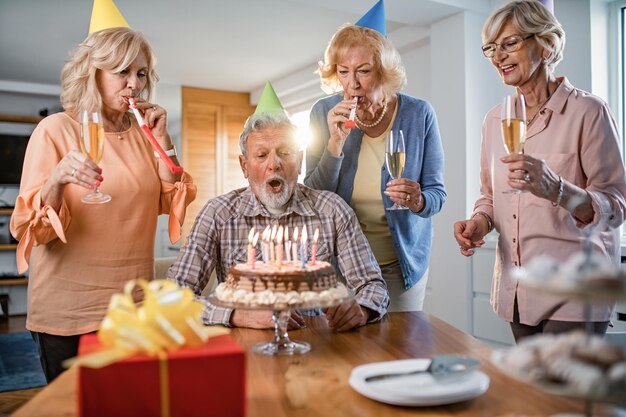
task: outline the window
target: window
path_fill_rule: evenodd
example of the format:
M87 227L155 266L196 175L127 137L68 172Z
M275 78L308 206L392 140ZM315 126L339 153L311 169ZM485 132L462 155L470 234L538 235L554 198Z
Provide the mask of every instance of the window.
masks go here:
M622 158L626 163L626 131L625 127L626 113L625 107L626 99L626 74L624 70L625 57L624 48L626 37L626 0L617 0L612 3L610 7L609 44L610 51L614 53L609 53L610 60L609 67L609 97L610 105L614 112L620 130L622 145Z
M306 147L311 135L309 127L309 110L307 110L292 114L291 119L294 124L298 127L298 138L300 142L300 148L306 152ZM298 183L303 183L306 170L306 153L302 164L302 168L301 173L298 179Z
M626 22L626 1L618 1L619 13L619 34L618 39L619 57L618 61L619 77L618 89L619 93L619 103L617 103L617 109L619 109L619 114L617 117L619 126L621 126L622 146L622 160L626 161L624 149L626 149L625 145L626 131L624 128L624 122L626 119L625 108L624 104L626 101L626 90L624 89L626 75L624 71L624 47L626 36L626 27L624 26Z

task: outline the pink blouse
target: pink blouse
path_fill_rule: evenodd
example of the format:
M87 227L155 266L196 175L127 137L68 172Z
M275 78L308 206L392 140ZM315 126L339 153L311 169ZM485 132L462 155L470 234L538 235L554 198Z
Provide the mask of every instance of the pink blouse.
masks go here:
M134 120L127 132L107 133L102 160L98 165L103 169L101 191L113 197L107 204L93 205L84 204L79 200L90 191L71 183L65 187L62 205L58 212L41 203L41 189L47 178L61 159L71 150L78 149L79 124L66 113L58 113L45 118L33 132L28 144L19 194L11 221L11 232L19 241L17 253L19 270L23 271L30 266L28 290L28 314L26 326L29 330L57 335L76 335L96 330L106 311L111 295L122 291L125 282L137 278L152 279L155 235L158 214L170 214L169 232L171 241L180 239L180 226L184 220L186 207L195 198L196 189L189 174L184 173L180 182L173 184L160 180L157 163L150 145Z
M483 211L491 217L499 234L491 293L491 303L497 315L508 322L513 320L515 295L517 295L521 324L535 325L545 319L564 321L584 321L583 304L543 294L524 287L512 274L513 268L525 265L536 256L545 255L564 261L582 248L581 228L586 227L562 207L554 207L551 202L528 193L518 194L506 194L508 169L499 159L507 153L501 139L500 106L496 106L486 115L483 125L481 152L481 197L476 201L474 211ZM529 129L525 146L525 153L546 162L548 166L565 180L586 190L591 197L595 215L592 223L607 225L611 228L599 234L593 240L594 251L604 254L617 265L620 261L619 226L624 222L626 211L626 178L621 156L618 130L608 106L599 98L574 87L563 77L559 86ZM612 310L612 305L594 305L591 317L592 321L608 321Z

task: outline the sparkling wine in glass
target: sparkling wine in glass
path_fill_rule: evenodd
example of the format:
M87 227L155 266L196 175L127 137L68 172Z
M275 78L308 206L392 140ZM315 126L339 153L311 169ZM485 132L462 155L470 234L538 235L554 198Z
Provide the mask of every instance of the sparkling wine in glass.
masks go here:
M525 99L521 93L516 95L508 95L504 97L501 109L501 126L502 136L505 148L509 154L519 154L523 153L526 136L527 122L526 118ZM514 189L509 189L502 192L505 193L520 193L524 190Z
M79 146L82 153L91 159L98 165L102 157L105 138L103 124L101 114L97 111L82 110L80 116L80 137ZM83 197L81 201L87 204L100 204L109 202L112 196L100 192L97 186L93 192Z
M401 177L404 169L406 159L404 139L402 130L395 131L391 130L386 134L385 153L385 161L387 169L393 180ZM390 207L385 210L405 210L408 208L395 203Z

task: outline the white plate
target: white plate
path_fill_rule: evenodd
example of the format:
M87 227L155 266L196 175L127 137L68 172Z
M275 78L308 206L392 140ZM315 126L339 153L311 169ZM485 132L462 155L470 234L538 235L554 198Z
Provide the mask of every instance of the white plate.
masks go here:
M349 382L353 389L367 397L382 402L395 405L412 406L428 406L449 404L472 399L486 392L490 381L487 375L478 371L474 371L455 377L450 377L443 380L438 380L428 373L371 382L365 382L365 377L386 373L405 372L426 369L430 363L430 359L411 359L405 360L373 363L356 367L352 370Z

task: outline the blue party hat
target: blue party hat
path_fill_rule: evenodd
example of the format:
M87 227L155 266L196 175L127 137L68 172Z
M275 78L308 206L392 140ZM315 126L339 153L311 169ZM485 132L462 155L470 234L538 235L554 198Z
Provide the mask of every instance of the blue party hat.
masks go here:
M357 26L367 27L375 30L379 32L386 37L386 28L384 6L384 0L379 0L365 15L358 20L355 24Z

